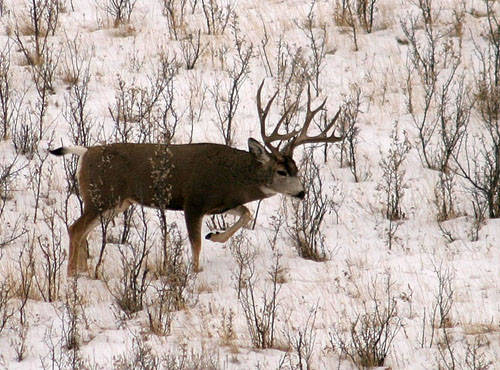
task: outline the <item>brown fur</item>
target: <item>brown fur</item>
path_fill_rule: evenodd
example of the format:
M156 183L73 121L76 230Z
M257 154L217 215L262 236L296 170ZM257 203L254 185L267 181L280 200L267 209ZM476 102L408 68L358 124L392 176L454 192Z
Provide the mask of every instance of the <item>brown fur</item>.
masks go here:
M69 275L87 271L87 262L85 248L86 236L96 224L101 214L114 214L124 211L130 204L135 203L150 207L184 211L187 228L192 249L193 266L195 270L199 270L199 257L201 249L201 230L203 215L232 211L241 217L232 227L220 234L208 234L207 239L223 243L240 228L249 222L251 218L250 213L243 204L268 197L271 193L262 191L262 187L271 188L277 177L276 170L286 171L288 176L298 183L296 165L290 157L277 157L269 153L259 144L253 141L253 145L263 150L261 154L239 150L224 145L214 144L197 144L175 145L153 144L117 144L89 147L81 158L78 176L79 186L84 203L84 213L69 229L70 241L68 271ZM70 149L60 148L50 152L57 155L71 153ZM303 191L296 192L295 194L289 192L289 195L303 196Z

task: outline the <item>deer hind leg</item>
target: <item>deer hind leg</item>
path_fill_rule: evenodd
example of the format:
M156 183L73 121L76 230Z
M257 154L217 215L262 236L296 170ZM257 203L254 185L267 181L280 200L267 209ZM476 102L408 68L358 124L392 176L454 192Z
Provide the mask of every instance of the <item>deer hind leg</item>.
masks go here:
M187 229L191 246L192 252L192 263L194 272L199 272L202 270L199 264L199 260L201 249L201 229L203 216L195 212L185 211L185 217Z
M230 213L240 217L236 223L223 232L211 233L207 234L205 238L215 242L224 243L241 228L247 225L251 221L252 217L250 211L244 206L241 205L237 207L228 211Z
M109 221L114 223L114 218L120 213L124 212L133 204L132 200L127 199L120 204L120 205L113 209L111 209L100 214L99 219L100 222L105 224ZM103 257L105 249L106 244L106 240L103 240L102 246L99 255L98 261L95 268L95 277L99 279L101 272Z
M96 225L98 219L98 215L97 211L85 209L81 217L73 224L69 228L70 245L69 247L68 276L73 276L77 273L82 272L87 272L87 257L86 238L88 234Z

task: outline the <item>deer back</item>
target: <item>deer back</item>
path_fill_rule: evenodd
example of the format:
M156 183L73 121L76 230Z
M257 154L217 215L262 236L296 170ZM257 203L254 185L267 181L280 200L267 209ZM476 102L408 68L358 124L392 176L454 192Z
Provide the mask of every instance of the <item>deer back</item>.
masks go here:
M268 196L261 188L271 182L273 177L273 166L263 164L251 153L223 145L206 143L177 145L153 144L136 144L124 143L90 147L82 158L79 174L79 181L85 203L100 210L110 209L118 206L125 201L133 201L144 205L168 209L184 209L187 205L198 208L202 213L215 213L224 211L250 201L264 198Z

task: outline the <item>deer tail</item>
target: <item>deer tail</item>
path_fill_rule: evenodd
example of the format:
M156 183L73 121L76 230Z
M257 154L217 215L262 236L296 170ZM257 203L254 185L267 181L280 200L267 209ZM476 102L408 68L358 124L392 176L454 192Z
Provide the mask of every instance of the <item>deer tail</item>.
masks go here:
M53 150L49 150L50 153L57 156L62 156L68 154L75 154L79 156L82 156L87 150L87 148L80 146L75 146L71 147L61 147Z

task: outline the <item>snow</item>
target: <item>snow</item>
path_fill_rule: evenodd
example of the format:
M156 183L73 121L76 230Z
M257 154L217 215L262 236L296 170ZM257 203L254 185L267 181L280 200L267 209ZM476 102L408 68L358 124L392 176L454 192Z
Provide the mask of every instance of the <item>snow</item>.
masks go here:
M122 283L121 261L131 252L118 244L124 220L118 216L108 235L101 280L92 275L78 278L80 365L71 364L72 352L63 345L69 325L67 302L73 288L66 275L67 226L80 215L80 206L74 195L67 200L66 174L62 159L50 156L43 162L41 175L36 171L48 148L74 144L65 114L70 88L63 78L69 40L76 40L83 59L91 62L87 109L94 126L90 144L116 142L109 108L114 106L119 78L129 86L147 88L163 54L177 59L181 65L174 79L174 108L181 118L173 142L187 144L192 126L187 114L191 90L206 91L200 121L194 123L193 142L222 142L213 96L216 84L228 85L227 71L237 57L230 23L223 35L208 35L200 0L186 2L185 26L192 32L201 31L205 51L193 70L184 69L180 42L172 38L161 1L136 1L129 24L115 28L106 10L108 0L64 0L55 35L49 37L50 46L61 55L54 80L55 95L49 96L44 134L33 159L19 154L14 168L19 169L0 219L0 242L9 238L14 229L27 231L0 249L0 286L10 280L20 285L22 266L26 266L29 250L33 250L36 275L41 276L45 266L39 238L47 237L49 247L63 262L56 278L61 290L53 302L45 302L35 285L26 304L23 324L20 313L22 295L17 290L6 307L15 311L0 334L0 368L17 369L89 367L106 369L116 367L120 359L132 361L141 342L159 359L172 355L189 369L199 355L202 363L229 369L294 367L298 359L286 340L309 328L313 339L310 369L358 368L329 341L334 330L347 335L352 321L372 308L374 294L385 304L388 280L402 325L390 346L384 367L395 369L425 369L443 367L443 335L450 335L458 368L468 368L465 360L467 344L479 339L478 351L493 369L500 360L500 219L486 219L475 239L471 237L474 219L468 183L457 176L455 199L459 215L438 225L434 194L438 172L424 167L418 153L418 134L405 105L406 68L408 47L397 41L404 38L400 21L418 12L414 1L378 0L374 31L369 34L358 28L358 52L354 50L351 31L335 24L333 13L337 2L318 0L315 4L315 30L320 34L320 26L326 27L326 56L320 78L320 96L313 105L326 96L328 113L335 113L354 85L361 89L362 101L359 122L358 166L366 178L357 184L349 168L339 166L339 146L331 144L327 163L323 163L322 148L315 151L326 195L333 197L338 211L327 214L322 228L328 259L321 263L300 258L283 224L274 245L269 241L274 237L273 220L285 207L290 218L291 200L276 196L261 202L255 230L243 229L243 248L255 252L257 303L273 287L268 273L278 253L282 270L273 348L258 349L253 346L237 290L237 262L233 256L236 237L224 245L203 241L201 260L202 271L196 275L186 306L174 311L169 335L161 336L150 332L146 309L126 316L117 303L114 288ZM254 47L247 78L243 82L235 123L234 146L246 150L248 137L260 138L255 95L261 80L266 80L263 96L268 100L277 85L276 78L269 76L261 54L264 35L270 36L267 51L275 74L277 42L281 38L294 48L301 47L306 58L311 52L308 38L297 26L305 22L311 3L297 0L241 0L215 2L234 6L240 37ZM389 222L384 216L381 159L387 156L395 123L400 133L406 132L412 147L404 162L406 189L401 203L405 216L399 223L391 250L387 241ZM10 86L19 94L26 93L21 107L27 112L23 122L38 108L32 74L11 33L17 22L26 21L26 1L6 0L1 14L0 51L10 44ZM481 0L465 0L460 71L464 71L467 82L474 82L480 65L475 45L485 46L485 6ZM438 276L448 276L453 294L449 328L432 328L430 317L438 299ZM454 1L435 0L436 28L442 31L454 21L453 11L463 6ZM191 257L182 213L167 212L168 222L176 222L182 235L185 260ZM98 226L89 237L91 271L97 263L102 237ZM16 154L12 137L0 142L0 163L11 163ZM147 211L150 239L159 242L159 222L153 211ZM150 298L159 279L155 274L157 249L148 260L153 285L146 291ZM230 311L234 314L231 325L234 335L226 342L222 337L223 323ZM480 115L476 107L471 116L471 129L480 130ZM19 361L16 354L25 331L24 358ZM131 240L140 241L142 227L131 229ZM40 201L35 221L37 178L40 178ZM278 108L271 111L270 121L275 122L279 116ZM417 109L423 101L416 84ZM443 230L449 231L452 241L444 237ZM302 153L298 150L294 157L298 163ZM496 15L500 18L500 7L495 3ZM53 234L47 220L54 220ZM254 213L258 204L248 205ZM201 105L200 95L193 102ZM203 235L210 231L204 224Z

